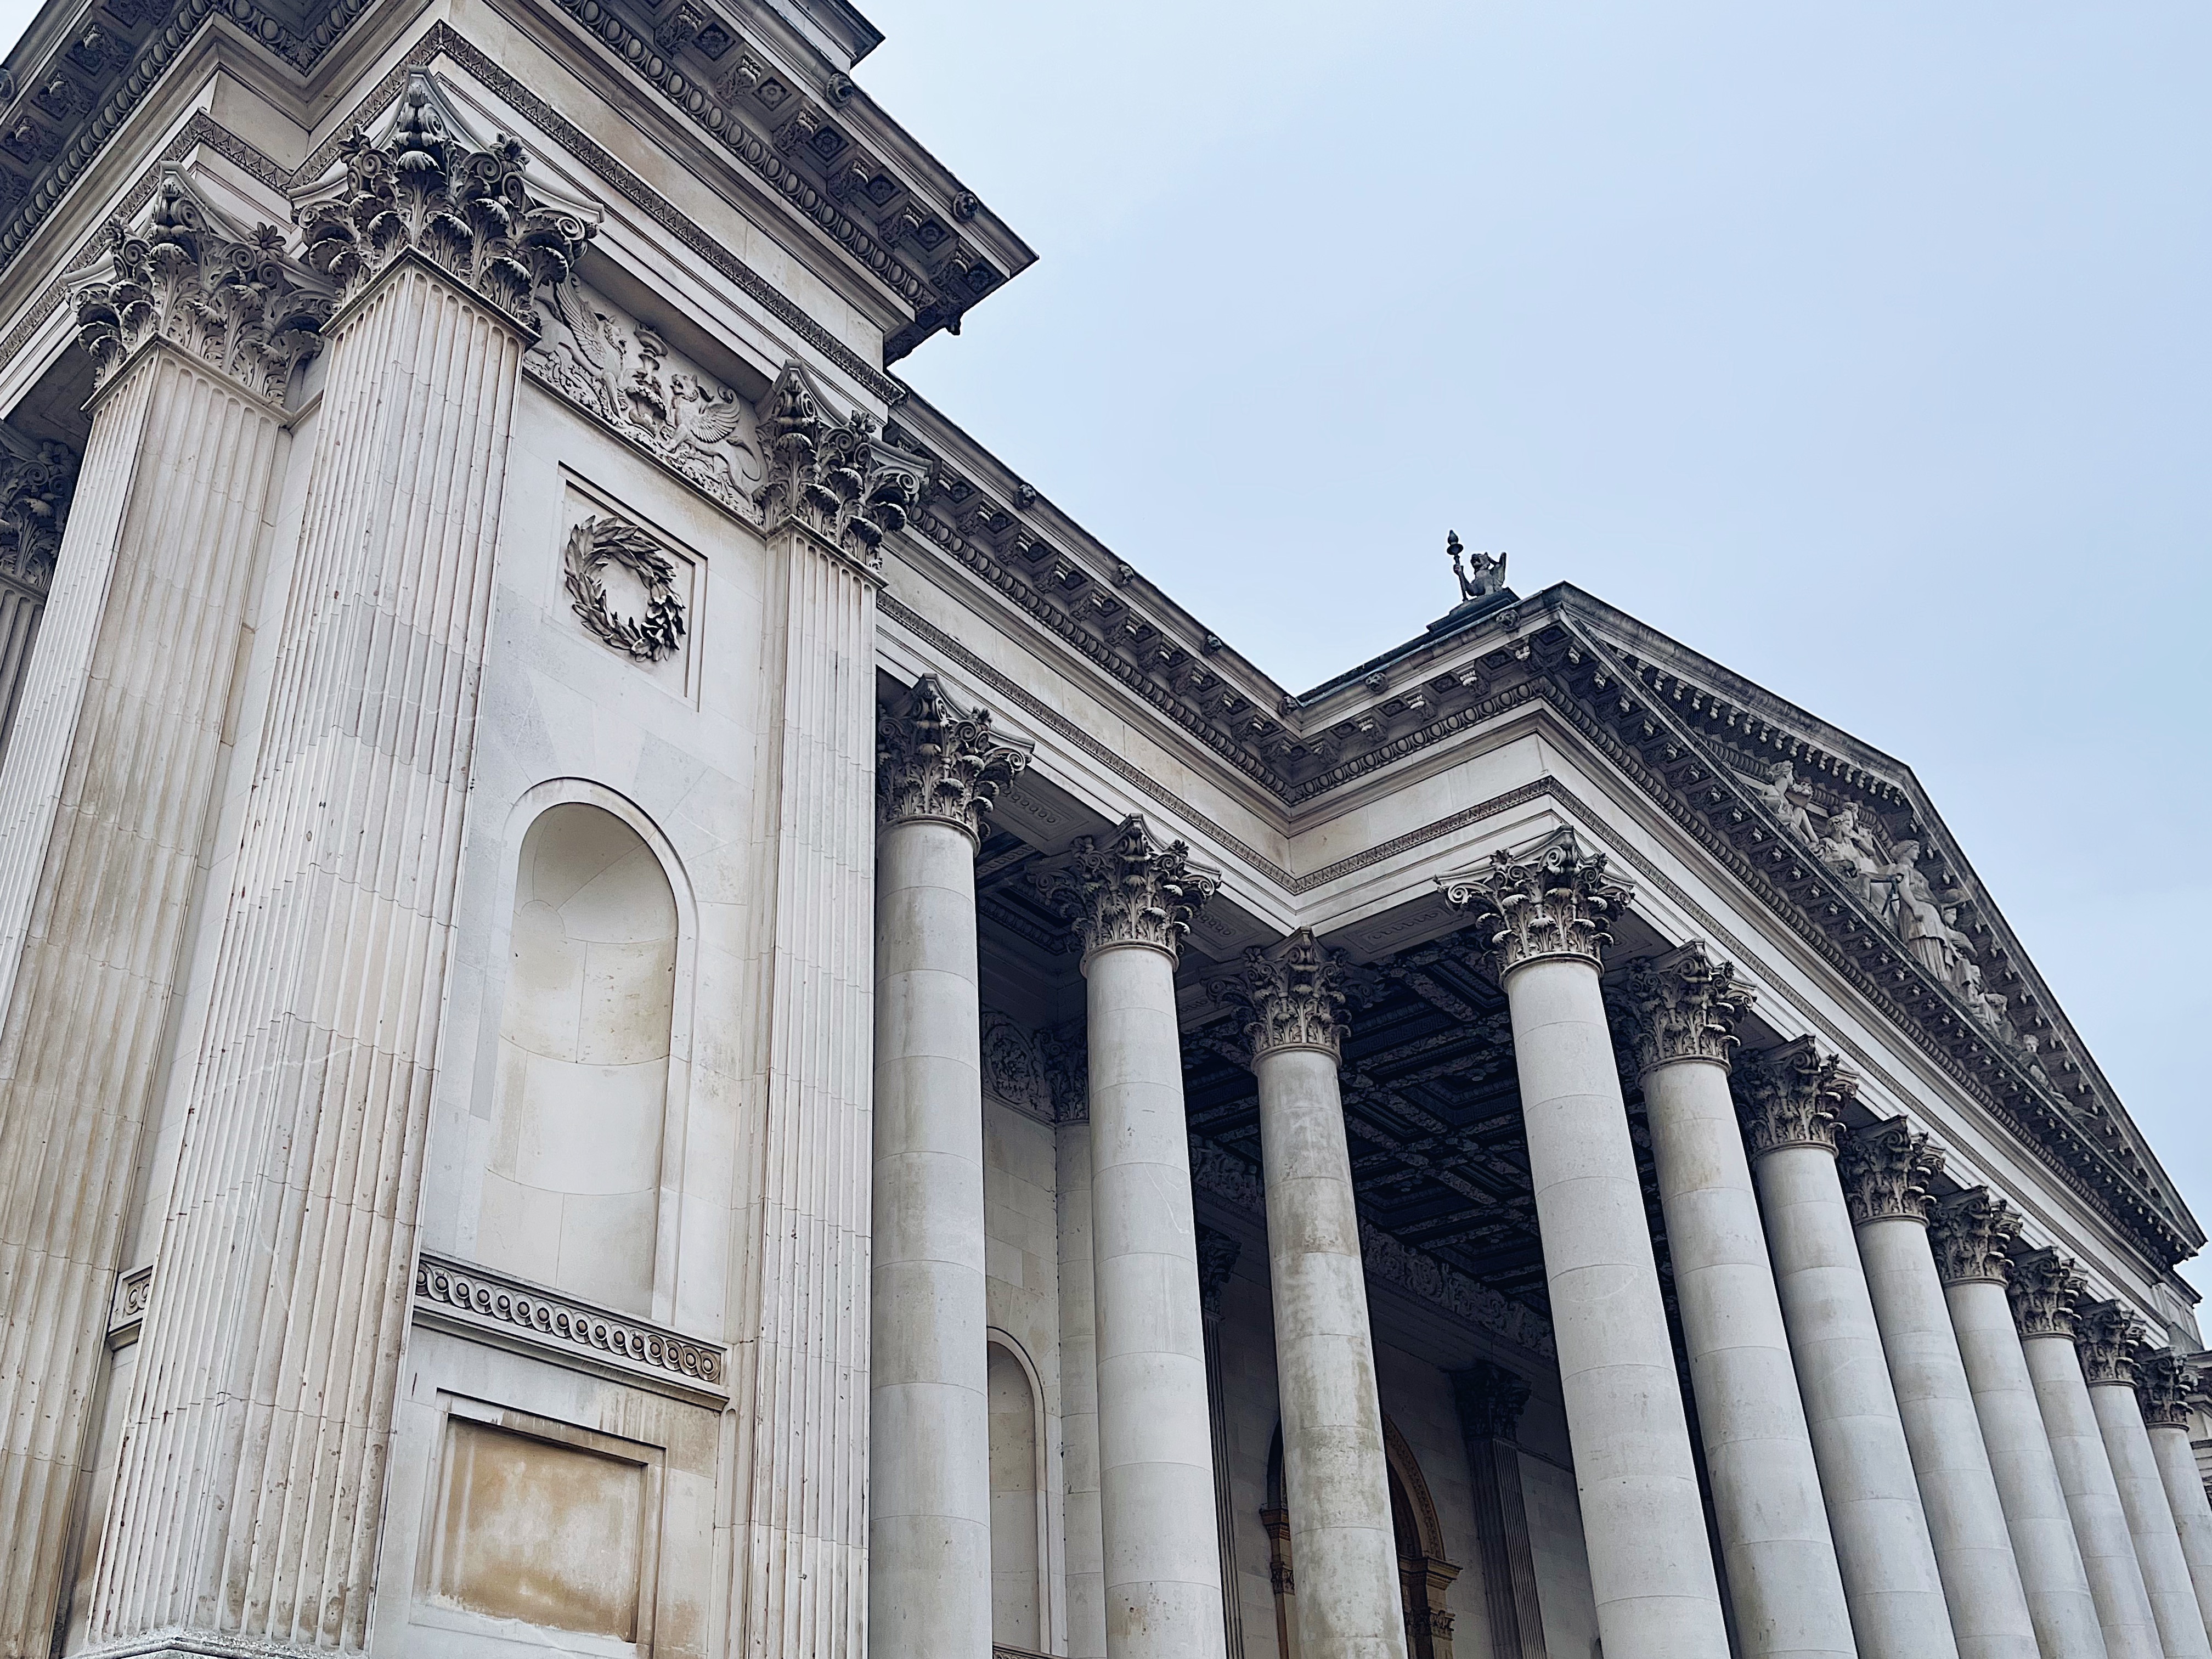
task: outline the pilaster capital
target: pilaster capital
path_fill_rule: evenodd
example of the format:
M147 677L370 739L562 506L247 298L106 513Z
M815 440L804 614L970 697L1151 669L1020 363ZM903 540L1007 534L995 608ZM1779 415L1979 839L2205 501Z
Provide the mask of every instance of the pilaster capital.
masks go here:
M1856 1225L1892 1218L1927 1223L1931 1206L1929 1183L1943 1167L1944 1152L1930 1146L1929 1134L1914 1129L1907 1118L1897 1117L1844 1134L1839 1153L1839 1173L1851 1219Z
M341 143L337 175L311 189L295 207L309 264L336 283L341 305L354 299L394 263L410 254L428 261L531 336L538 330L534 299L540 289L568 279L597 228L595 210L532 191L523 179L529 159L518 140L501 133L487 142L476 138L425 72L411 73L396 110L376 137L357 128Z
M1233 1237L1201 1224L1196 1226L1196 1256L1203 1316L1209 1321L1218 1321L1222 1316L1221 1294L1241 1254L1241 1243Z
M1753 992L1735 981L1733 964L1711 959L1704 941L1693 940L1650 960L1632 965L1616 1005L1626 1029L1638 1074L1678 1060L1705 1060L1727 1066L1736 1043L1735 1025L1755 1000Z
M2147 1333L2142 1320L2113 1298L2081 1306L2076 1314L2075 1340L2087 1382L2091 1385L2134 1386L2136 1381L2136 1354Z
M1472 1443L1491 1439L1511 1440L1531 1395L1531 1385L1518 1374L1490 1362L1479 1360L1467 1369L1451 1373L1455 1401L1464 1437Z
M2086 1290L2086 1281L2073 1260L2060 1255L2056 1249L2046 1248L2011 1256L2008 1290L2016 1324L2022 1337L2075 1337L2080 1301Z
M1856 1097L1859 1080L1837 1057L1823 1054L1809 1036L1747 1058L1736 1066L1732 1079L1735 1099L1753 1158L1790 1146L1808 1146L1835 1153L1841 1134L1840 1108Z
M1032 744L998 735L988 708L964 709L946 692L935 675L923 674L895 705L878 710L878 791L882 822L888 824L922 819L950 824L980 842L985 830L984 820L1000 789L1008 787L1026 768L1034 753Z
M1066 916L1083 944L1085 959L1101 949L1126 945L1147 945L1176 959L1194 915L1220 886L1220 872L1191 863L1187 844L1179 840L1164 845L1153 836L1141 815L1131 813L1109 836L1078 836L1060 866L1036 878L1041 896Z
M1605 924L1630 902L1632 889L1608 878L1604 854L1586 850L1572 828L1562 827L1520 851L1500 850L1476 869L1439 883L1448 902L1487 933L1486 945L1501 978L1520 965L1545 959L1570 958L1601 965L1602 948L1611 940Z
M1943 1285L1979 1281L2006 1285L2010 1278L2010 1252L2021 1230L2022 1218L1985 1186L1977 1186L1936 1203L1929 1219L1931 1247Z
M2135 1388L2147 1426L2188 1429L2199 1377L2194 1367L2180 1355L2165 1348L2147 1348L2138 1354L2135 1366Z
M0 574L41 593L49 588L77 477L79 457L59 442L33 441L0 421Z
M146 226L135 232L116 219L106 227L107 252L101 262L69 277L78 343L92 360L95 390L104 389L143 346L157 340L231 379L261 399L281 404L294 369L317 351L334 302L331 286L321 276L283 253L283 234L276 227L235 228L207 204L177 167L163 170Z
M766 478L756 496L770 531L787 522L799 524L872 572L881 572L884 538L906 526L917 514L929 463L887 444L877 433L873 418L862 410L835 416L801 365L791 362L781 371L763 405L758 432L765 453Z
M1300 928L1273 946L1248 948L1241 969L1212 982L1215 995L1245 1012L1244 1032L1250 1041L1253 1060L1274 1050L1299 1048L1319 1049L1339 1057L1347 1023L1344 1013L1351 969L1341 952L1322 948L1310 928Z

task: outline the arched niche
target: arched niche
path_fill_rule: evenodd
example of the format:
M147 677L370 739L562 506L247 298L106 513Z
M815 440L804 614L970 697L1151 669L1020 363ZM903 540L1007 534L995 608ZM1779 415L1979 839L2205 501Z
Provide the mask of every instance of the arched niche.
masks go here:
M1043 1654L1048 1646L1051 1622L1043 1395L1034 1366L1013 1338L994 1329L990 1333L987 1375L993 1589L993 1646L1022 1654Z
M676 1042L679 933L677 898L661 858L626 817L588 799L554 799L530 818L521 842L513 897L506 981L501 1005L490 1137L483 1176L475 1254L483 1263L625 1312L662 1316L662 1176L670 1121L671 1062Z

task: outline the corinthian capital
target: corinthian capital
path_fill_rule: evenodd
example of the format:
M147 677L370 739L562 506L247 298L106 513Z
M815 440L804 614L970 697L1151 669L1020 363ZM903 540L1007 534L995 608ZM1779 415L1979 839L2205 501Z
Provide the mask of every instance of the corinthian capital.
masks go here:
M534 302L538 289L566 280L597 228L581 206L545 199L523 182L528 159L518 141L501 134L483 143L473 136L426 73L413 72L393 118L378 137L357 129L341 144L343 176L313 190L298 209L309 263L335 281L342 301L352 299L402 255L412 254L428 260L532 335L538 326Z
M2135 1386L2146 1425L2188 1429L2197 1383L2197 1375L2188 1361L2168 1349L2148 1349L2139 1354L2135 1367Z
M230 224L202 200L181 173L171 167L161 177L146 228L134 233L117 219L107 227L108 252L102 263L70 278L78 343L93 360L95 387L105 386L143 345L161 339L264 398L281 402L294 369L319 349L319 329L331 312L331 289L320 276L282 253L283 233L266 224L246 231Z
M2136 1352L2146 1335L2142 1321L2115 1300L2108 1299L2081 1307L2075 1319L2075 1345L2087 1383L2132 1386L2136 1382Z
M1941 1279L1946 1285L1972 1281L2008 1282L2011 1249L2022 1227L2021 1218L1984 1186L1977 1186L1936 1204L1930 1217L1930 1243Z
M1848 1207L1854 1224L1887 1218L1904 1218L1924 1223L1929 1219L1931 1203L1929 1183L1943 1167L1944 1153L1930 1146L1929 1134L1914 1130L1909 1121L1899 1116L1846 1134L1842 1141L1839 1173Z
M43 594L49 587L77 475L78 457L59 442L32 441L0 421L0 573Z
M1196 1227L1196 1252L1203 1317L1211 1322L1217 1322L1222 1317L1222 1294L1241 1252L1241 1243L1232 1237L1200 1224Z
M1639 1074L1674 1061L1698 1059L1726 1066L1737 1042L1734 1027L1754 1001L1753 993L1735 982L1733 965L1711 960L1704 942L1693 940L1657 957L1632 966L1619 1004Z
M1310 928L1301 928L1273 947L1248 948L1240 970L1214 982L1216 994L1246 1012L1245 1031L1251 1042L1254 1060L1273 1050L1297 1048L1317 1048L1340 1056L1349 966L1340 952L1322 949Z
M878 727L878 786L882 819L887 824L923 818L949 823L981 842L983 823L999 790L1010 785L1029 764L1034 746L998 736L988 709L964 710L948 695L934 675L921 675L896 708L879 711Z
M1522 851L1497 853L1481 867L1441 883L1447 901L1486 933L1486 944L1500 976L1528 962L1564 957L1601 963L1602 948L1611 939L1605 923L1630 901L1631 889L1607 878L1606 855L1585 850L1572 829L1562 827Z
M1738 1110L1753 1157L1790 1146L1809 1146L1836 1152L1841 1134L1840 1108L1856 1096L1857 1079L1834 1056L1823 1054L1809 1036L1747 1059L1735 1068L1732 1081Z
M1180 840L1164 845L1154 838L1140 815L1131 814L1107 837L1081 836L1073 842L1063 866L1038 878L1040 893L1066 917L1083 943L1085 957L1100 950L1122 945L1150 945L1176 958L1194 914L1219 887L1220 873L1190 863L1187 844Z
M884 537L906 526L918 512L927 463L890 446L877 435L872 416L856 410L842 417L832 416L802 367L787 363L769 395L759 428L767 453L767 476L756 498L769 529L788 521L803 525L871 569L880 569Z
M2048 1336L2074 1337L2076 1334L2077 1310L2087 1283L2072 1260L2062 1256L2054 1249L2047 1248L2012 1257L2008 1288L2016 1323L2023 1337Z

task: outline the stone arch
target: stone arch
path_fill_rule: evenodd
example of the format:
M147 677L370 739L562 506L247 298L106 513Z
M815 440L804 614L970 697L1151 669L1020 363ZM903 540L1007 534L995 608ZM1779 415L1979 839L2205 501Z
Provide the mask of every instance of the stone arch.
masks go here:
M1042 1654L1048 1648L1053 1623L1049 1540L1047 1425L1041 1375L1018 1340L994 1327L988 1332L988 1358L987 1377L991 1531L993 1645L1012 1652Z

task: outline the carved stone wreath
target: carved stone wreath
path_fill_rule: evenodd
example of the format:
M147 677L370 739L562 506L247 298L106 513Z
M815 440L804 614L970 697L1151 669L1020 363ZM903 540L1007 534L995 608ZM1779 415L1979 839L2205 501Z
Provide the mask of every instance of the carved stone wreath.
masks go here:
M589 629L609 646L641 661L659 661L680 647L686 628L683 605L675 590L675 566L653 539L638 527L616 519L586 519L572 532L565 550L565 585L577 615ZM611 562L631 572L646 588L647 614L635 620L616 614L608 605L601 574Z

